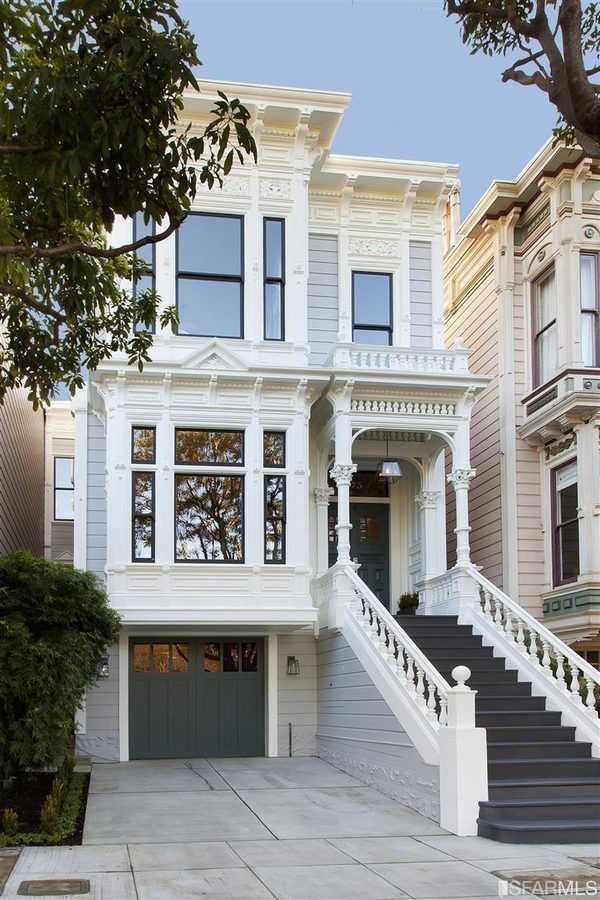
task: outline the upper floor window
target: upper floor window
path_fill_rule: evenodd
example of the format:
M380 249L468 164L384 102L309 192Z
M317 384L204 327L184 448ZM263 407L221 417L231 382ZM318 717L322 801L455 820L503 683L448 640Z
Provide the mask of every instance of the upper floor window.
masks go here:
M177 231L177 304L180 320L177 333L212 337L239 338L243 337L243 220L242 216L191 213Z
M136 251L136 255L147 265L147 274L141 276L133 280L133 293L135 298L143 290L155 290L156 264L156 259L155 244L149 244L141 247ZM135 214L133 222L133 238L134 242L156 234L156 224L153 219L146 223L144 221L144 215L139 212ZM146 328L142 324L136 322L133 329L137 331ZM155 332L155 325L150 329L153 334Z
M264 474L264 562L270 564L285 564L286 557L286 475L271 473ZM286 463L285 432L265 431L263 435L263 462L265 469L285 467Z
M134 426L132 429L132 463L149 463L154 464L156 461L156 450L155 446L156 442L156 430L154 426Z
M533 283L533 377L534 387L541 385L551 377L557 369L558 361L556 283L555 272L553 268Z
M285 274L285 243L284 230L285 224L283 219L264 218L264 336L266 340L284 340L285 332L285 317L284 296Z
M379 345L392 343L392 275L386 273L352 272L353 341L357 343Z
M574 461L552 470L552 521L553 543L553 584L558 585L576 580L579 574L579 539L577 462Z
M68 521L74 519L74 462L73 458L55 457L54 462L54 519Z
M599 323L600 301L600 266L598 253L582 253L580 257L580 284L581 306L581 335L582 357L585 366L595 367L600 366L600 327Z

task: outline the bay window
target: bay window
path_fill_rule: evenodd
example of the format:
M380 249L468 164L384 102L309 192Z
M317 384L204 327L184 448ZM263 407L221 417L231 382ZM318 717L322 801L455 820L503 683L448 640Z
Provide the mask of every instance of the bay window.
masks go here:
M133 471L132 477L133 512L132 531L132 558L134 562L154 562L155 485L155 477L154 472Z
M599 322L600 300L600 266L598 253L580 253L580 298L581 320L581 347L582 359L585 366L596 367L600 366L600 329Z
M284 304L285 260L284 219L265 218L263 231L264 249L264 336L265 340L284 340L285 332L285 308Z
M552 529L553 551L553 581L555 586L577 580L579 573L579 536L577 462L573 461L553 470L551 479L552 489Z
M201 471L175 473L175 561L202 562L244 562L244 475L207 471L205 467L241 467L244 463L244 433L240 431L176 428L175 433L175 464L181 466L201 468Z
M381 345L392 345L392 275L387 273L359 272L352 272L353 339L354 343Z
M243 217L223 214L190 213L177 231L177 303L179 318L178 334L230 338L241 338L243 334Z
M533 386L537 387L547 381L554 373L558 366L557 311L556 284L555 272L553 267L533 283Z

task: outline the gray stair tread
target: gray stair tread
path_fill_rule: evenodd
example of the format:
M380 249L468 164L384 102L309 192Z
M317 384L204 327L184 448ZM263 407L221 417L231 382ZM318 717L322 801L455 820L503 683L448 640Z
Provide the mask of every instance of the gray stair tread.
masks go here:
M550 822L546 820L503 820L497 823L477 821L480 823L492 828L519 831L559 831L563 832L567 829L579 830L586 829L594 830L600 835L600 827L598 817L587 819L563 819Z
M583 805L600 806L600 799L596 797L575 796L546 797L533 800L532 798L518 798L494 799L486 801L480 801L480 806L518 807L543 806L568 806L575 805L579 806Z
M550 789L555 786L563 786L588 785L592 786L598 784L598 778L593 776L573 776L569 777L554 777L534 778L514 779L506 780L490 779L488 783L488 787L495 788L520 788L530 786L544 786Z
M529 747L536 746L540 748L557 747L563 747L584 746L591 748L591 742L576 741L567 739L563 741L530 741L526 742ZM513 747L518 748L522 746L524 742L502 740L504 741L492 741L488 741L488 746L495 747Z

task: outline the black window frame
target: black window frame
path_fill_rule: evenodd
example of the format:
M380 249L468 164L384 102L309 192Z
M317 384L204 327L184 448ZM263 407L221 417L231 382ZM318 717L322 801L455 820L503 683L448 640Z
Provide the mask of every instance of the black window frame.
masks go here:
M156 243L145 245L151 249L152 257L151 268L152 290L156 292ZM136 212L133 217L133 225L132 234L134 243L143 236L137 234L138 227L138 219L144 215L140 212ZM156 221L152 218L149 224L151 224L151 236L156 237ZM132 281L132 292L134 299L137 297L137 282L134 278ZM148 330L149 333L156 334L156 320L151 329L144 328L139 330ZM138 323L134 321L134 331L138 330L137 325Z
M131 426L131 463L134 465L139 465L143 466L156 464L156 426L152 425L138 425L140 424ZM135 455L135 430L144 430L153 432L153 439L152 448L153 450L152 459L148 460L136 460Z
M351 269L352 286L351 290L352 298L352 342L356 344L355 337L355 332L357 329L365 331L384 331L388 333L388 346L392 346L393 340L393 274L388 272L363 270L359 270ZM384 276L388 278L389 286L389 326L377 325L357 322L355 312L355 275L369 275Z
M156 474L154 470L140 469L133 469L131 475L131 508L132 512L131 525L131 558L133 563L155 563L156 515ZM150 476L152 488L152 512L149 514L137 514L135 508L135 481L136 477L141 475ZM151 530L151 553L149 557L137 557L135 554L135 524L137 519L150 519L152 527Z
M53 521L60 522L74 522L74 511L72 517L66 518L57 516L56 511L56 501L57 491L72 493L74 499L75 488L74 485L75 480L74 475L74 462L75 460L73 456L53 456ZM63 488L57 487L56 480L56 464L58 460L71 460L73 467L73 488Z
M286 270L286 221L284 217L265 216L263 219L263 337L265 341L285 341L286 328L285 327L285 313L286 309L285 298ZM267 222L275 222L280 223L282 227L281 250L281 270L282 274L280 278L275 278L267 275ZM267 284L279 285L281 292L281 337L267 337L266 331L267 319L266 301L267 297Z
M287 479L286 475L279 472L271 472L269 473L264 473L263 480L263 553L265 565L286 565L287 547ZM267 523L271 521L281 521L282 525L282 559L267 559ZM277 479L282 481L283 513L281 516L277 516L267 515L267 486L270 479Z
M287 450L287 432L282 429L273 429L269 428L267 429L263 429L263 468L268 469L282 469L286 468ZM270 463L266 461L265 454L265 438L267 434L281 435L283 438L283 459L282 463Z
M246 534L245 472L239 474L205 470L193 472L175 472L173 482L174 495L173 516L173 557L175 564L212 565L245 565L246 549L246 544L245 540ZM191 476L201 477L210 477L237 478L240 483L241 523L241 555L239 559L199 559L178 557L177 550L177 476Z
M577 582L581 574L581 536L579 532L579 517L577 513L575 517L564 522L558 522L557 476L560 471L576 462L576 459L571 459L551 469L551 555L553 587L559 587ZM562 564L560 553L560 535L562 528L573 523L577 523L578 545L578 574L571 578L565 579L561 578ZM577 475L578 507L580 500L579 467L577 464Z
M179 324L176 331L177 335L185 337L214 337L226 340L244 340L244 271L245 249L245 218L244 214L228 213L220 213L205 211L194 211L189 213L186 218L197 217L224 218L237 219L240 223L240 276L220 275L216 273L200 272L192 272L185 270L180 270L179 263L179 227L176 232L176 308L179 313L179 287L181 279L201 281L221 281L240 284L240 324L239 335L230 335L208 334L193 332L179 332Z
M220 468L230 468L237 469L245 466L245 429L241 428L191 428L183 426L174 427L174 465L186 467L200 468L204 471L205 467ZM177 456L177 433L181 431L199 433L203 432L229 434L241 434L242 438L242 448L241 461L233 463L224 463L212 461L202 462L184 462L179 460Z

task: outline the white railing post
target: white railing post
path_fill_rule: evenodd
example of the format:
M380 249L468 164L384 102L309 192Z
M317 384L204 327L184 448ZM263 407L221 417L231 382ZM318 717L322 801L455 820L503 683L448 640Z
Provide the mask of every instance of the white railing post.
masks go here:
M485 729L475 726L475 693L465 683L472 673L466 666L456 666L451 675L458 683L447 691L448 706L447 725L439 729L440 751L440 826L455 834L463 836L477 834L477 821L479 813L479 802L488 800L487 747Z

